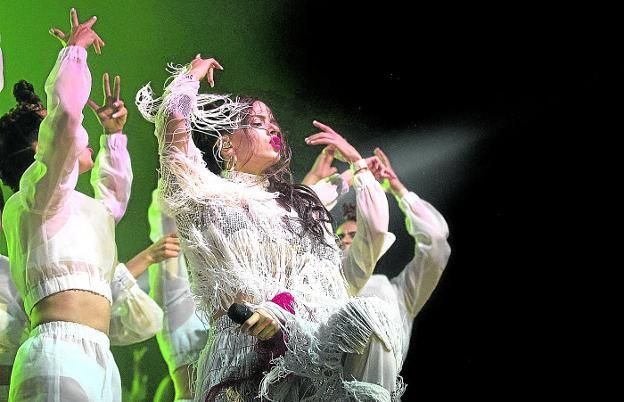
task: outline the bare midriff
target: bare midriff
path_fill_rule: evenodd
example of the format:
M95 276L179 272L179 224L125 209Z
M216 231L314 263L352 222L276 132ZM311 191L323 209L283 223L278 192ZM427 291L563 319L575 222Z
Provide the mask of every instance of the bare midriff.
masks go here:
M32 328L44 323L56 321L66 321L81 324L93 328L106 334L108 334L110 319L110 302L104 296L84 290L69 290L56 293L45 298L38 302L34 307L30 316Z

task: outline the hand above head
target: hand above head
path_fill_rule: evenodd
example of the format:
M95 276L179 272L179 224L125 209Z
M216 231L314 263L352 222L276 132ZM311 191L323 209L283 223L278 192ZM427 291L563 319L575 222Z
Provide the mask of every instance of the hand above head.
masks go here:
M114 91L111 93L109 74L104 72L103 81L103 85L104 99L101 106L90 99L86 102L94 112L106 134L111 134L121 132L127 120L127 110L124 105L124 103L120 98L120 77L116 75L114 83Z
M214 58L206 59L202 59L200 54L197 54L195 58L191 62L191 67L188 73L193 76L196 80L201 81L205 76L208 82L211 87L214 87L214 69L223 70L223 67Z
M342 162L353 163L361 159L360 154L352 145L348 143L346 139L339 134L330 127L315 120L312 124L323 131L309 136L305 140L308 145L330 145L334 150L334 157Z
M97 17L93 16L85 22L81 24L78 22L78 18L76 10L73 7L70 12L70 16L71 32L69 36L65 34L62 30L55 28L50 29L50 34L56 37L60 41L63 46L79 46L86 49L92 45L97 54L101 54L101 49L105 44L96 32L91 28L97 22Z
M337 169L336 167L331 166L334 158L334 149L331 145L324 148L322 152L318 155L312 167L303 179L302 183L306 185L311 185L315 184L320 180L336 173Z
M402 196L408 192L404 185L400 181L393 168L387 155L379 148L375 148L374 152L375 155L383 166L384 170L384 173L380 175L379 179L383 179L383 186L386 191L390 190L392 194L398 197Z

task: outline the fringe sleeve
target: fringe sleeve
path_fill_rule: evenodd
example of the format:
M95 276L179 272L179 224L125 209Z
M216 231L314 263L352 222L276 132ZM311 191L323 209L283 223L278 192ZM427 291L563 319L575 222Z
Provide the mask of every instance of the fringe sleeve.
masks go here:
M160 184L164 213L176 218L180 213L190 212L189 207L199 205L209 206L215 198L236 204L240 199L250 196L249 190L221 178L208 170L202 157L202 153L195 145L192 139L191 132L208 135L220 140L222 131L230 133L241 125L247 104L239 102L228 95L206 94L198 94L199 82L189 75L187 66L174 66L170 64L168 70L172 75L162 97L155 99L149 83L137 93L135 103L145 119L155 124L155 132L159 145L161 179ZM252 195L256 199L260 193ZM219 153L214 151L216 159Z

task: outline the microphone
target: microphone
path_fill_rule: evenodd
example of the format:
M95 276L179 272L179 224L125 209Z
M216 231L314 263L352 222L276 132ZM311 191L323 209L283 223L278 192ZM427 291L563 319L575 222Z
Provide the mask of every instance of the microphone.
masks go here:
M229 308L227 314L229 318L233 321L238 324L242 324L246 321L253 315L253 311L245 305L240 303L233 303Z

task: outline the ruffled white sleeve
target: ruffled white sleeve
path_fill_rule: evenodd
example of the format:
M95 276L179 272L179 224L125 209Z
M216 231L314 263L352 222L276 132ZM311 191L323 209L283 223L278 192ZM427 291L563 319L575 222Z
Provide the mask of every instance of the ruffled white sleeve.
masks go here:
M91 183L94 190L95 198L104 203L113 215L117 224L121 219L126 211L130 196L132 182L133 176L130 157L127 148L127 138L122 132L100 136L100 147L91 176Z
M413 318L418 314L436 287L450 256L451 249L447 239L449 235L448 226L443 216L429 203L421 199L414 192L409 192L397 200L406 217L406 227L408 232L415 240L415 246L414 257L400 274L390 281L397 288L399 296L399 303L403 304L404 310Z
M4 86L4 76L3 57L2 50L0 47L0 92L3 90Z
M343 271L349 285L351 294L355 295L363 288L372 274L377 262L395 241L395 236L388 231L389 219L388 204L385 192L369 171L357 173L353 178L353 186L356 192L357 233L347 253L343 259Z
M329 210L333 209L337 203L349 190L349 184L346 182L341 174L337 173L320 180L316 183L309 186L316 194L325 207Z
M198 94L199 82L188 74L188 68L184 66L175 67L169 66L173 75L161 98L155 98L149 84L142 88L136 95L135 103L145 119L155 124L155 132L159 145L161 179L159 183L164 213L175 218L180 214L189 212L189 207L198 204L209 204L212 199L217 199L237 202L242 198L241 187L212 173L207 169L200 150L195 145L191 135L192 131L205 135L219 138L222 132L230 132L241 125L242 111L249 107L226 95L206 94ZM178 225L178 229L182 231L186 229Z
M109 337L112 345L127 345L143 341L155 335L162 327L163 312L160 308L138 285L135 279L125 266L120 263L116 267L111 286L113 300L109 330Z
M16 353L21 344L28 338L30 327L30 322L24 311L23 303L12 281L7 257L0 256L0 365L13 365Z
M63 207L76 185L79 173L78 164L78 156L85 150L88 143L88 136L82 125L83 116L82 112L91 90L91 75L86 62L87 53L84 48L76 46L67 46L60 51L56 64L50 73L45 85L47 97L47 114L39 128L38 145L35 161L23 174L20 181L20 190L23 194L22 199L31 211L42 214L52 214Z

